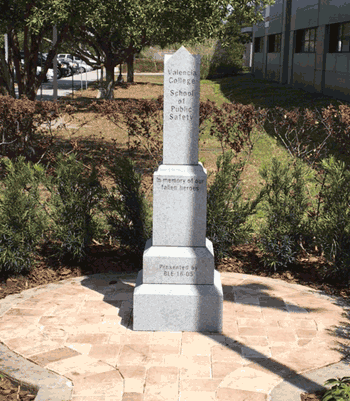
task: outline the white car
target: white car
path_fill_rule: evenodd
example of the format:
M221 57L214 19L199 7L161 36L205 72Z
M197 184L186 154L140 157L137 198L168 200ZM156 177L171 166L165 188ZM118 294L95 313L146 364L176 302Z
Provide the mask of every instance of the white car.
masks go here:
M71 59L69 60L73 61L73 56L70 54L59 54L58 53L57 58L66 59Z
M79 64L79 66L84 70L81 72L88 72L93 70L93 67L89 65L84 61L78 57L74 56L73 60Z
M71 55L72 54L58 54L57 57L59 59L64 59L69 62L70 62L70 66L72 67L71 63L75 63L78 64L78 68L73 68L73 71L78 72L84 72L93 70L94 69L79 57Z
M69 58L62 56L68 56L65 54L59 54L58 56L57 54L57 59L65 62L68 63L70 71L69 75L75 74L75 73L79 72L79 68L80 68L77 62L73 61L73 59L69 57Z

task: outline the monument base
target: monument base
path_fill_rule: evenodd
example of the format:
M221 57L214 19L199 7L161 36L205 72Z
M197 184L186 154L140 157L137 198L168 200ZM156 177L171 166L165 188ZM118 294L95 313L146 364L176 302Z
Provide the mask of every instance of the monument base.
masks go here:
M223 292L220 275L218 271L214 270L214 285L182 284L142 284L143 269L138 274L134 291L133 300L133 331L181 331L204 332L222 332L223 306Z
M213 285L214 281L214 272L215 266L213 245L211 241L206 238L206 246L202 247L152 246L152 238L147 241L143 257L143 284L184 284Z

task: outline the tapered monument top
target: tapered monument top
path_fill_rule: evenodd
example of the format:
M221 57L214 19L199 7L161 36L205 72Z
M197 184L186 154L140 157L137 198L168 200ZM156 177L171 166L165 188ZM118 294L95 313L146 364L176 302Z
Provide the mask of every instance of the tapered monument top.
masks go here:
M183 45L179 50L172 55L165 55L164 62L164 95L163 138L163 164L174 165L198 165L199 116L200 74L200 56L191 54Z

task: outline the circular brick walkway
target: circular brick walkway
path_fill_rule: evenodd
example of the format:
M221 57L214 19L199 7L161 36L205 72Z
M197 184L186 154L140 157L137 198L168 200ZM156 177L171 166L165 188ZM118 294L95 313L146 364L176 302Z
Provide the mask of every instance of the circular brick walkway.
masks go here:
M348 337L349 306L307 287L289 284L280 280L233 273L221 273L224 294L223 333L170 332L133 332L132 327L132 301L136 275L101 274L81 277L31 289L14 296L9 296L0 301L0 341L17 354L50 371L65 377L73 383L71 399L77 401L152 401L158 400L177 401L208 400L225 401L266 401L273 389L280 383L297 374L303 379L303 373L341 361L349 352L350 341Z

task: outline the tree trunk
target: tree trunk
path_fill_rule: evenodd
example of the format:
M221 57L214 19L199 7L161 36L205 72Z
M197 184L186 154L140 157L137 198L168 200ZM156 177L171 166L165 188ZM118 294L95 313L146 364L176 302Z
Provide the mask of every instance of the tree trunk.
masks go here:
M129 55L126 61L127 63L127 82L134 82L134 56L132 53L130 56Z
M114 99L114 95L115 81L114 72L116 65L116 63L107 63L106 61L105 65L106 71L106 89L104 98L107 99Z
M13 71L11 71L10 63L6 63L5 57L1 52L0 56L1 64L2 65L3 77L2 77L5 89L5 90L9 96L16 98L14 83L13 75Z

